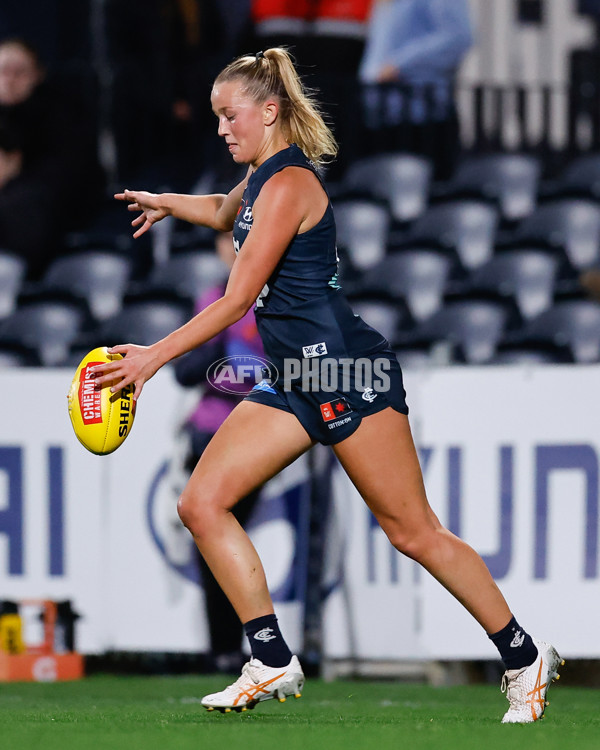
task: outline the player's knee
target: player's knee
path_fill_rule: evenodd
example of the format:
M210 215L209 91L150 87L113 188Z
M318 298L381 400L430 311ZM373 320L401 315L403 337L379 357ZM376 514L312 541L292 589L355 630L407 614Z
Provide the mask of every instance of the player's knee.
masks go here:
M210 522L210 503L204 498L199 497L191 492L185 490L178 499L177 508L178 514L182 522L195 536L199 535L202 531Z
M226 494L222 489L211 491L208 485L203 486L201 493L195 488L186 487L178 500L177 507L178 514L182 522L198 540L203 534L212 534L215 528L222 520L227 511L223 506L223 500Z
M184 491L178 499L177 506L177 511L180 519L184 525L191 531L194 524L194 520L196 515L194 507L188 494Z
M405 531L401 529L399 530L392 530L388 533L388 537L393 546L400 552L411 559L422 563L431 544L431 540L428 534L424 532L415 534L409 534Z

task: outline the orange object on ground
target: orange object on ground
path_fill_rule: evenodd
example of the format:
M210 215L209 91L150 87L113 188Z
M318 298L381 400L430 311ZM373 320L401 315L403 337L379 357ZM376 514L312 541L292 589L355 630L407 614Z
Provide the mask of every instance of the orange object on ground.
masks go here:
M0 653L0 682L23 681L51 682L61 680L74 680L82 678L84 674L84 660L81 654L74 652L62 654L12 654Z
M62 680L75 680L84 677L84 656L76 652L54 653L55 630L57 617L57 607L55 602L48 600L39 600L27 599L20 604L39 605L42 609L43 614L44 640L42 644L34 646L25 646L25 653L10 653L0 650L0 682L23 681L52 682Z

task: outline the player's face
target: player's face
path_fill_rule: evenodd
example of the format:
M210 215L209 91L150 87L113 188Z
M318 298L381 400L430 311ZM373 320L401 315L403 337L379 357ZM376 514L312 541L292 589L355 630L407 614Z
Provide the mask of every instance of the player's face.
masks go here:
M223 137L235 162L240 163L253 163L257 161L265 144L266 134L264 107L256 103L243 93L239 82L233 81L227 81L214 86L212 91L211 98L212 107L219 120L218 134Z

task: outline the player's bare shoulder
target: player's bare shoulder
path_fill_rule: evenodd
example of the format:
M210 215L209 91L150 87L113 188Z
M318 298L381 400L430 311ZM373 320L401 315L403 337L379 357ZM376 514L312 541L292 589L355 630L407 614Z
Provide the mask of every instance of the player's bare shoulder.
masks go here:
M328 197L317 176L311 169L293 165L286 167L272 176L263 187L255 205L259 212L265 207L269 207L273 209L289 211L300 217L301 221L299 231L303 232L315 225L321 219L328 203Z

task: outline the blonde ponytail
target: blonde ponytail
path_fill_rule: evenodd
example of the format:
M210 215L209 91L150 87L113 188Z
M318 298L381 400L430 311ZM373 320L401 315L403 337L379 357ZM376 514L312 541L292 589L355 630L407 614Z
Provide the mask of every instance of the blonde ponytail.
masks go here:
M233 80L241 80L244 92L256 103L261 103L273 96L279 100L279 113L283 135L288 143L295 143L314 163L321 164L335 157L338 149L334 136L324 121L320 108L312 93L305 89L287 50L283 48L272 48L253 55L247 55L238 58L231 63L217 76L215 83Z

